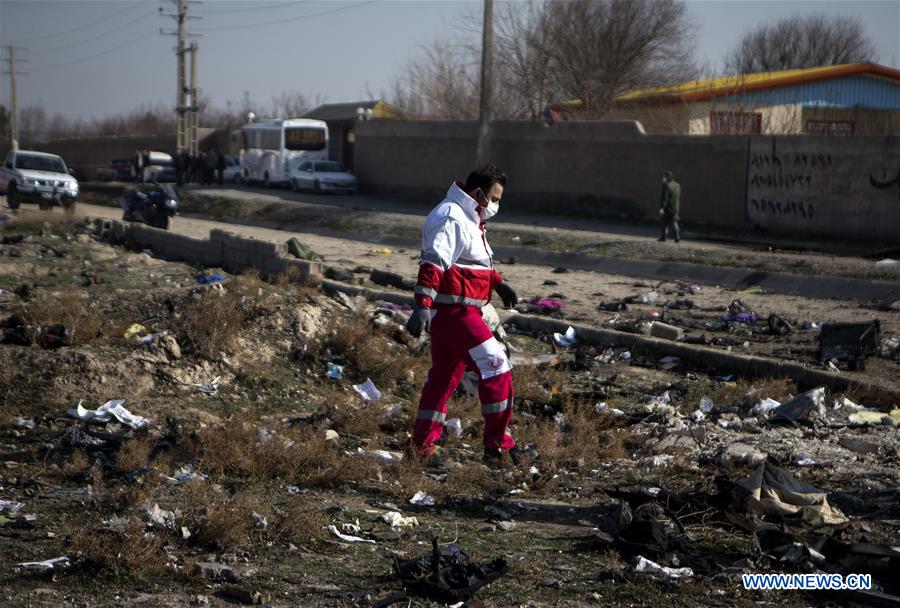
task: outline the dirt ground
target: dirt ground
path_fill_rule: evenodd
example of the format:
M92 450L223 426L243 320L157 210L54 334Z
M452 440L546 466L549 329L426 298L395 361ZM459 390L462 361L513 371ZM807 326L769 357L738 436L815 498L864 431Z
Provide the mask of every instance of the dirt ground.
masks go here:
M228 605L256 600L274 606L366 606L402 588L392 571L394 561L430 554L432 538L458 542L476 561L505 557L510 571L475 595L482 606L646 606L867 605L860 597L806 592L749 592L740 583L741 573L815 571L872 572L881 589L897 595L895 558L820 564L782 559L759 547L749 527L758 517L793 535L812 533L842 542L895 546L900 518L898 495L900 428L888 422L852 425L841 396L828 395L826 420L793 426L751 411L763 398L785 401L800 390L786 379L718 378L684 369L665 369L652 354L606 353L602 347L559 349L549 336L510 334L507 342L519 358L543 355L552 362L514 368L517 403L511 432L526 450L523 462L492 466L481 463L481 421L476 399L461 393L452 399L448 416L460 418L461 435L446 434L440 462L384 461L372 452L402 453L428 365L427 346L402 332L403 314L360 299L334 298L284 276L273 282L163 260L89 237L83 226L24 214L0 228L0 318L5 336L24 332L46 345L0 343L0 499L23 504L0 511L0 598L15 606ZM522 297L565 295L564 318L600 325L614 317L649 322L665 300L693 299L695 308L667 312L692 333L725 339L720 346L815 363L815 329L797 329L786 338L739 326L709 330L736 297L765 318L772 311L796 322L879 318L887 336L897 335L898 311L875 311L852 302L821 301L703 287L699 294L586 272L553 273L546 267L511 264L498 267ZM841 521L745 514L725 505L727 483L751 475L758 460L735 456L737 444L824 490ZM614 540L623 502L638 510L642 501L670 508L678 526L666 525L682 561L697 554L716 563L694 566L695 576L679 581L635 572L635 556ZM349 270L366 265L413 276L417 252L370 253L374 246L345 239L296 235L326 257L326 264ZM150 423L137 430L115 421L89 424L66 414L80 403L93 410L113 398ZM655 290L658 300L616 313L598 312L596 304ZM873 356L862 373L899 377L896 359ZM16 563L67 556L70 565L45 572L25 571ZM177 217L174 230L204 237L213 223ZM352 387L370 378L385 394L378 402L365 402ZM292 234L234 225L233 231L282 242ZM417 519L417 526L391 527L382 517L392 510ZM896 404L867 402L867 395L847 394L849 399L888 415ZM56 323L66 326L65 344L56 347L46 329ZM419 490L435 498L433 507L409 504ZM81 208L93 217L116 216L110 209ZM343 378L328 379L329 364L343 365ZM695 416L704 396L712 401L705 416ZM328 526L370 542L340 539ZM446 605L414 596L413 606ZM14 332L9 317L18 317L27 329ZM655 560L674 566L671 552Z

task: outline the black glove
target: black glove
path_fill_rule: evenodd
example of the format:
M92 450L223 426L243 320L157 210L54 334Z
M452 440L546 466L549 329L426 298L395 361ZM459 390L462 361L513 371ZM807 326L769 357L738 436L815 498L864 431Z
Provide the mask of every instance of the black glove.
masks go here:
M421 334L423 327L426 332L430 332L431 313L430 309L418 307L415 307L406 325L407 331L414 337L418 338Z
M503 303L504 307L508 309L511 308L517 304L518 300L516 293L506 282L500 282L495 288Z

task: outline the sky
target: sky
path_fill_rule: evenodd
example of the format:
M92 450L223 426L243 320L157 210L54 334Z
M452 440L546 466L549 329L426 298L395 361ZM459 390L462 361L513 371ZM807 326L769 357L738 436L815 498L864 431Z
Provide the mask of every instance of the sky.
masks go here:
M229 100L239 102L248 90L253 100L267 104L283 91L304 93L309 99L330 102L355 101L389 94L391 83L420 48L434 38L456 35L447 25L466 11L480 10L481 0L328 0L287 2L283 0L207 0L191 4L189 29L197 34L199 87L214 104L222 106ZM27 47L17 51L21 74L17 80L18 106L43 105L49 116L58 112L73 118L88 118L127 112L145 104L176 103L176 37L159 34L161 28L172 32L175 21L159 12L173 13L172 0L0 0L0 44ZM900 68L900 1L818 1L687 0L688 11L697 28L696 46L699 63L720 69L724 55L747 29L795 14L819 13L857 16L874 43L878 62ZM0 102L9 107L9 79L5 74L0 81Z

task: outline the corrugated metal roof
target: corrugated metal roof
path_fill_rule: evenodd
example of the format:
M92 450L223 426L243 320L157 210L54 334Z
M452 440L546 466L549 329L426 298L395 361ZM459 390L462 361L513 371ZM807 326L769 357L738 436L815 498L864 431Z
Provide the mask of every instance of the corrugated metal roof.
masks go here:
M616 103L627 104L632 103L689 102L718 97L739 95L755 91L760 91L845 77L866 75L876 76L900 83L900 70L872 63L858 63L842 65L722 77L683 83L676 85L638 90L621 95L616 98Z
M813 82L748 93L721 99L725 101L751 106L762 106L786 104L810 107L838 107L845 108L856 107L876 109L900 109L900 83L875 76L859 75Z

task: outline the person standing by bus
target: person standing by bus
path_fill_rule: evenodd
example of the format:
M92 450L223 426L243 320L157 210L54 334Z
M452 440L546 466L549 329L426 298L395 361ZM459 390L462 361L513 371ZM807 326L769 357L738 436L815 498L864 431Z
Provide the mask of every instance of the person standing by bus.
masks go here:
M508 177L493 165L487 165L471 172L465 181L452 184L444 199L425 219L420 264L415 291L415 306L406 328L416 338L424 331L430 331L432 364L423 387L409 449L414 456L430 458L436 454L436 443L442 436L448 401L468 368L480 375L478 391L484 420L484 460L496 464L517 445L507 431L512 415L513 400L512 367L504 350L482 318L481 309L490 299L492 291L496 290L507 309L518 303L515 292L492 267L492 251L487 243L485 221L497 214Z
M224 171L226 167L226 160L225 156L216 149L215 151L216 157L216 165L217 179L219 186L224 186Z

